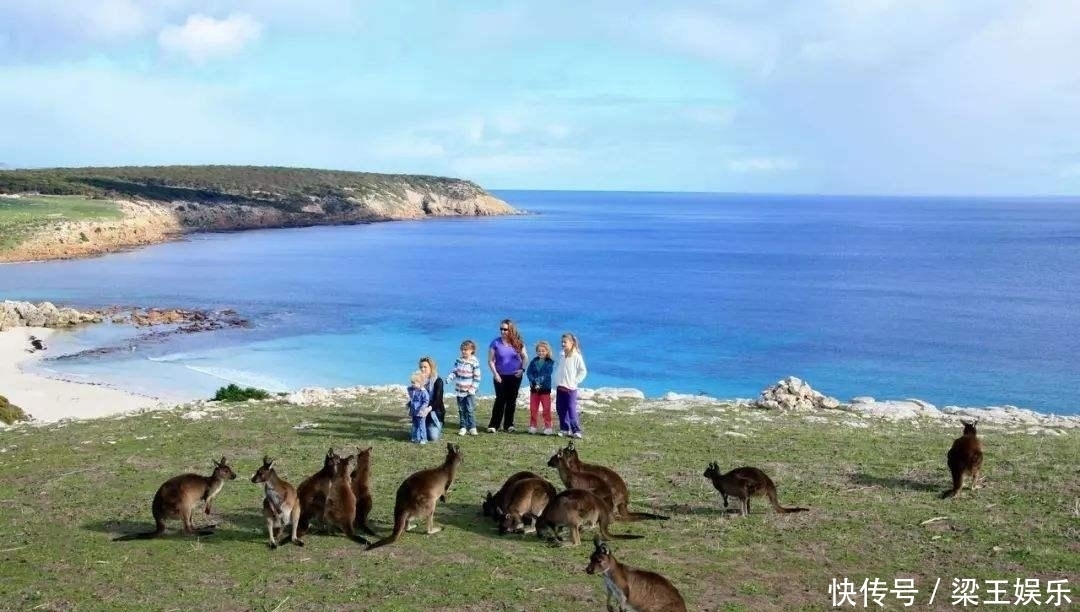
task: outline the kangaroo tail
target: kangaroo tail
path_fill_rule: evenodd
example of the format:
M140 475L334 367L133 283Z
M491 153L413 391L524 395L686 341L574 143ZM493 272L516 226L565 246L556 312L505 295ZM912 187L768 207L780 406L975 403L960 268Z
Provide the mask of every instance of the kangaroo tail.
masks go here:
M371 536L378 537L378 534L366 523L360 523L357 527L357 529Z
M808 508L800 507L784 507L779 504L775 486L768 488L766 492L772 506L777 513L790 513L808 511Z
M609 534L609 537L613 539L629 540L632 539L641 539L646 537L642 535L630 534Z
M624 516L619 517L626 521L655 520L669 520L670 517L662 515L645 512L627 512Z
M392 534L368 546L367 550L371 550L396 542L405 530L408 523L408 514L402 513L395 516L395 521Z
M941 494L941 498L944 499L955 496L960 490L962 485L963 471L954 467L950 466L950 469L952 477L952 489L946 491Z

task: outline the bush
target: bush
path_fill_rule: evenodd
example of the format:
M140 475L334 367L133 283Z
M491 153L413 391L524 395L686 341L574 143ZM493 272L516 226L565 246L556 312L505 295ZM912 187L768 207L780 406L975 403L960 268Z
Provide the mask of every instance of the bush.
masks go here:
M266 399L271 396L267 391L253 387L241 388L234 384L229 385L218 389L215 395L212 399L215 401L234 402L245 401L249 399Z
M0 395L0 420L6 424L11 424L17 421L30 420L27 414L19 407L10 403L6 397Z

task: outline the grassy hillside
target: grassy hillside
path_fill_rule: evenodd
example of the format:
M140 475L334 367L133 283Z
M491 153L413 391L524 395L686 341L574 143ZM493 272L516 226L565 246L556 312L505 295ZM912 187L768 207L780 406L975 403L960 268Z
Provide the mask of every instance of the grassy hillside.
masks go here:
M309 197L336 198L378 196L402 197L406 186L442 194L476 195L484 191L473 183L457 179L419 175L398 175L295 168L240 166L153 166L139 167L66 168L0 171L0 193L38 192L44 194L102 197L136 197L151 200L169 201L178 199L274 206L293 213L309 202Z
M436 536L408 533L398 543L371 553L339 536L309 534L306 547L267 548L260 510L261 488L248 481L265 452L277 457L282 475L295 484L318 469L326 449L373 445L374 527L382 534L389 530L395 488L410 472L442 462L445 445L409 445L400 397L374 396L356 403L334 407L300 407L272 401L229 406L200 420L183 419L183 409L133 417L0 432L0 512L7 537L0 549L0 610L387 610L556 611L605 609L601 579L584 573L591 546L554 548L531 536L499 536L478 512L481 496L516 470L530 469L558 482L546 461L565 440L525 435L448 436L462 447L465 458L447 503L439 505L436 520L447 528ZM1080 448L1075 435L1034 436L988 425L980 427L986 451L986 488L944 501L937 498L948 479L943 456L960 427L935 423L880 423L841 413L803 418L702 403L664 411L674 403L652 402L644 413L639 402L621 399L585 416L586 438L578 444L582 459L616 467L631 486L631 508L671 514L669 522L616 523L612 532L642 534L645 539L613 542L616 556L625 563L661 572L680 589L692 610L828 610L831 579L915 579L916 609L950 610L951 579L1006 580L1029 579L1068 579L1075 592L1080 574ZM150 501L159 483L185 470L208 474L211 459L226 455L238 474L214 503L218 534L197 539L174 533L160 540L113 543L113 535L151 528ZM749 519L724 516L714 489L701 475L710 460L727 470L742 465L760 466L778 485L781 504L811 507L811 512L778 516L755 498ZM942 582L934 606L926 606L936 579ZM491 401L481 401L480 416L486 418ZM886 609L902 609L891 594Z
M48 226L50 223L96 219L104 220L121 218L121 214L116 204L108 201L88 199L84 196L69 196L58 196L21 197L17 199L0 198L0 249L15 245L25 237Z

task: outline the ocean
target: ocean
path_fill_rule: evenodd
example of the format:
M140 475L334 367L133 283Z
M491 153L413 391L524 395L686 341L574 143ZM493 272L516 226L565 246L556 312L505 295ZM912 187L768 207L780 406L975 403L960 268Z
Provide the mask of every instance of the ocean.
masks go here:
M280 391L310 386L406 383L421 354L449 366L462 339L471 338L485 351L503 317L517 321L530 348L542 338L557 346L562 331L578 334L589 371L584 387L634 387L651 397L670 392L748 399L787 375L799 376L823 393L845 400L865 394L880 399L920 398L940 406L1015 405L1058 414L1080 414L1075 392L1080 379L1080 204L1076 199L858 197L616 192L500 191L495 194L530 214L510 217L463 218L194 235L185 240L91 259L0 266L0 298L97 307L116 304L236 310L253 322L252 328L174 336L150 343L131 339L132 329L104 325L56 335L50 354L101 346L124 346L126 350L35 365L44 374L108 384L177 401L208 396L228 382Z

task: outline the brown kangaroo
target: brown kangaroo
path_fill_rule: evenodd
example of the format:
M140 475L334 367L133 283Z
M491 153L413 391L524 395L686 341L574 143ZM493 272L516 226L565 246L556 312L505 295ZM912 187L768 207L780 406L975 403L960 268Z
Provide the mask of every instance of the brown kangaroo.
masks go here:
M298 529L298 534L302 537L307 533L312 519L323 517L327 497L329 493L331 482L336 471L337 462L340 457L330 448L325 456L322 468L315 474L304 480L297 489L301 510Z
M481 508L483 516L494 518L497 522L501 522L503 517L497 512L498 508L505 507L505 499L507 494L514 484L522 480L532 478L540 478L539 475L529 471L521 471L510 476L498 491L494 495L489 491L483 500Z
M556 468L565 487L569 489L579 489L591 491L608 504L609 508L614 511L620 502L625 505L625 498L618 498L607 480L596 472L582 471L573 469L569 461L569 452L560 448L549 460L547 466ZM618 516L613 516L616 520Z
M601 465L582 462L572 440L565 449L568 463L574 471L584 471L593 473L605 479L613 493L613 501L615 505L615 519L625 521L652 520L669 520L668 516L644 512L632 512L628 510L629 495L628 488L624 480L616 471Z
M954 440L953 444L947 454L947 462L952 478L952 488L942 493L941 498L947 498L955 496L962 489L963 477L966 472L970 475L969 487L972 491L979 485L979 474L983 459L983 454L980 441L977 436L976 426L977 420L969 422L961 421L964 427L962 436Z
M569 527L571 535L571 544L575 546L581 544L580 532L583 527L596 525L601 535L608 539L639 539L644 536L624 534L613 535L607 530L612 520L612 512L607 503L591 492L578 489L567 489L557 495L545 508L536 522L536 536L543 538L547 534L552 534L556 540L562 541L561 533L562 527Z
M187 473L170 478L159 487L152 501L152 514L156 524L155 531L118 536L114 541L155 538L163 534L166 528L165 520L178 518L182 520L184 534L212 535L214 526L209 526L199 530L195 529L192 519L192 515L197 501L204 501L204 513L210 515L212 502L227 480L234 480L237 476L226 463L226 458L222 457L220 461L213 461L214 469L210 477L191 473Z
M442 527L436 527L434 523L434 514L437 501L446 501L446 495L454 479L456 470L463 459L458 445L448 443L446 458L441 466L417 472L409 476L399 487L396 494L394 513L394 525L392 534L369 546L368 551L395 542L407 528L409 519L413 517L427 517L427 534L433 534L441 531Z
M301 511L295 487L279 477L274 468L274 459L264 456L262 465L251 478L251 482L264 484L263 514L266 520L270 549L276 549L279 545L278 534L284 534L286 526L291 526L291 535L280 543L290 540L296 545L303 546L304 542L296 535Z
M528 478L516 482L505 497L505 506L497 509L498 513L503 516L499 531L500 534L524 529L524 519L528 518L535 528L536 519L540 516L550 501L556 497L557 493L554 486L544 478Z
M323 522L329 526L334 526L340 529L351 539L365 545L369 543L365 538L354 533L353 525L356 515L356 497L351 485L351 477L349 467L352 456L345 456L337 459L326 500L323 513Z
M585 570L590 575L600 572L602 576L607 598L606 604L608 612L625 611L646 612L687 612L686 604L679 592L667 579L657 573L631 567L617 561L606 544L597 536L594 540L595 549Z
M711 462L704 473L705 477L710 479L713 485L720 493L723 500L724 508L728 509L728 496L734 497L740 502L739 506L740 516L747 516L750 511L750 497L762 495L766 495L774 509L779 513L788 513L808 511L808 508L798 507L781 507L778 501L776 486L770 478L760 469L753 467L740 467L721 475L717 462Z
M356 467L351 474L353 491L356 497L356 505L355 518L353 527L373 536L377 535L369 525L369 516L373 506L373 500L370 487L370 454L372 447L362 450L358 449L356 457Z

